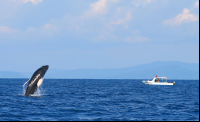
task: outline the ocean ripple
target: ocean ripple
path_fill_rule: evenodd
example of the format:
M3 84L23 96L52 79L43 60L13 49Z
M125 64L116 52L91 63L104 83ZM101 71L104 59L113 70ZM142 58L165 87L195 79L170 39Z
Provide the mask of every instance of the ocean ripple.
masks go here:
M176 85L172 86L158 86L146 85L141 82L143 80L121 80L81 79L44 79L43 85L39 89L36 94L31 97L24 96L24 90L22 86L28 79L0 79L1 84L0 87L0 120L3 121L62 121L71 121L181 121L199 121L199 80L176 80Z

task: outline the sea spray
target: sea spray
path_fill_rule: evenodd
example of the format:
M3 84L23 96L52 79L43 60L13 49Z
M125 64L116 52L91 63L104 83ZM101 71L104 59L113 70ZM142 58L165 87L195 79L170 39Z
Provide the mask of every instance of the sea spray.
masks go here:
M42 96L43 92L43 89L41 87L41 86L37 88L36 92L32 95L30 96ZM23 85L23 93L21 94L25 95L26 89L25 85Z
M25 86L23 86L23 96L25 93Z
M32 95L30 96L37 97L41 97L43 95L43 91L41 87L38 87L36 92Z
M41 92L40 87L38 87L36 92L35 92L34 96L41 96L42 95Z

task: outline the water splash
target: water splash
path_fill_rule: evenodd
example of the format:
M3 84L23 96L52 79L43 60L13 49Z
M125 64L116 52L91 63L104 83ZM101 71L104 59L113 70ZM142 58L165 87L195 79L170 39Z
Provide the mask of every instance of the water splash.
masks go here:
M25 93L25 86L23 86L23 96Z
M43 89L40 87L38 87L36 92L32 95L30 96L35 97L39 97L43 95ZM26 89L25 85L24 87L23 85L23 93L21 94L25 95Z
M42 92L42 88L38 87L36 93L35 91L34 96L42 96L43 95Z

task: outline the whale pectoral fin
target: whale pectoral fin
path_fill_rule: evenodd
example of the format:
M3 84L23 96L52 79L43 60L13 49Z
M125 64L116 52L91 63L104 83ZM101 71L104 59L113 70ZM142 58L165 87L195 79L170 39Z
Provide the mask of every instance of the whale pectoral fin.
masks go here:
M43 77L38 81L37 86L39 87L42 83L44 79L44 77Z
M28 83L28 82L30 79L26 82L25 82L23 86Z

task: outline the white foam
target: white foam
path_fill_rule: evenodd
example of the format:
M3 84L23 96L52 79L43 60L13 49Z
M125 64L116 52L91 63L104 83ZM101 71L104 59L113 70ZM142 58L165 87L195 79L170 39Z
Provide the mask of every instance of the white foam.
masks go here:
M25 94L25 86L23 86L23 94Z
M29 96L35 97L39 97L43 95L43 92L41 91L43 91L41 87L38 87L36 92L32 95ZM23 95L25 95L26 89L25 91L25 86L23 86Z

